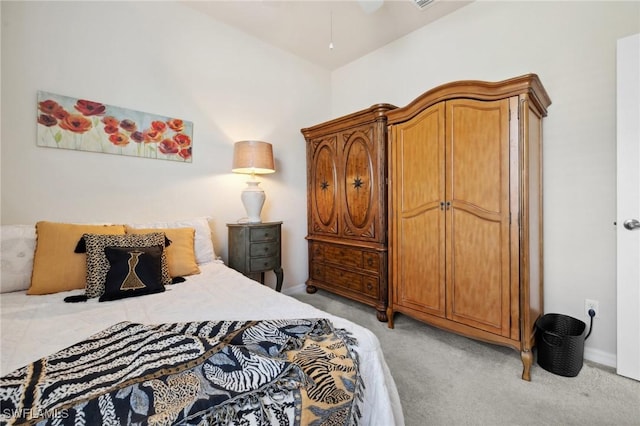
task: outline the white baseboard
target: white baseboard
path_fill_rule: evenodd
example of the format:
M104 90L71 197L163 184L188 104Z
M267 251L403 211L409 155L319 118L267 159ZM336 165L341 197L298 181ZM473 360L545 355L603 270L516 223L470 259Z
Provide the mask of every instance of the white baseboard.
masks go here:
M615 354L595 349L585 348L584 351L584 359L601 364L611 367L615 368L617 365L617 359Z

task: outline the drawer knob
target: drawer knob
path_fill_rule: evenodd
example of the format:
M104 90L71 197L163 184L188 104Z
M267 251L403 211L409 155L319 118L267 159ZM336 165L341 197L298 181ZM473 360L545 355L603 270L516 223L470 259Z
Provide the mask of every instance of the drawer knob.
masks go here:
M367 289L370 290L372 290L373 287L371 283L368 283L367 285Z
M268 247L264 247L263 251L264 249L264 252L266 252L268 251Z
M373 258L369 257L368 259L367 257L367 262L368 266L373 266Z

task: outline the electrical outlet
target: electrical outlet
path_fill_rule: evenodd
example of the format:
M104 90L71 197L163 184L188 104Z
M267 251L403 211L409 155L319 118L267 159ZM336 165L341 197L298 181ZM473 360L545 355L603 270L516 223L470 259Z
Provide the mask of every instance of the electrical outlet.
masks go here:
M599 306L599 302L595 300L587 299L585 299L585 316L589 318L589 310L592 309L594 310L596 314L594 318L599 318L600 316Z

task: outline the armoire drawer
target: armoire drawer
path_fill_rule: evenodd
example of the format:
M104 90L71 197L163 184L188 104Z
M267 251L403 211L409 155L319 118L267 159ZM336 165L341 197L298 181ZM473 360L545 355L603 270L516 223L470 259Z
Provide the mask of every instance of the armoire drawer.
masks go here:
M360 291L362 290L362 275L345 270L336 268L332 266L318 263L312 265L312 279L330 283L336 286L353 290Z
M357 249L341 246L320 244L316 243L314 246L314 256L316 256L323 261L338 264L345 266L352 266L360 269L362 262L362 251Z
M379 272L380 268L380 258L377 252L363 250L356 248L337 245L319 243L314 242L311 254L313 261L317 261L339 265L343 267L350 267L367 270L373 273Z
M365 250L362 254L363 262L362 264L364 269L374 272L378 272L380 269L380 257L378 253L372 252L366 252Z
M360 292L376 299L379 294L379 281L377 277L367 275L334 267L331 265L320 263L314 263L312 266L312 279L328 283L340 287Z
M363 276L363 280L362 291L368 295L372 297L377 298L379 294L379 283L377 278L367 276Z

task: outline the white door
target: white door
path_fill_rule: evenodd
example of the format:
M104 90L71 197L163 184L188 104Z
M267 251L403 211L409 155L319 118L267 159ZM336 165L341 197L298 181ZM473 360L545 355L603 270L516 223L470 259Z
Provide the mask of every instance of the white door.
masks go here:
M640 34L618 39L617 64L617 373L640 381Z

